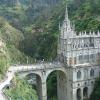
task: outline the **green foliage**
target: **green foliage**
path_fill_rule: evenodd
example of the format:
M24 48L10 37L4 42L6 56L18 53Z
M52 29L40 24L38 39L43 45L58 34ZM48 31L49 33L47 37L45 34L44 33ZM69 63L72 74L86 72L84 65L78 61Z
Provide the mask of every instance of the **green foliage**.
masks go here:
M91 31L98 31L100 28L100 22L99 22L92 17L88 18L82 19L77 20L76 24L75 22L76 26L76 30L78 31L82 31L86 30L88 33L91 29Z
M0 80L5 76L3 76L7 70L8 66L8 59L6 55L0 54Z
M11 99L12 100L38 100L37 94L35 90L28 84L26 80L22 80L22 79L15 78L13 81L13 85L14 84L12 88L11 86L11 88L7 90L6 88L5 92L7 96L8 95Z
M5 43L6 44L6 48L8 52L7 53L10 57L11 63L14 64L16 63L19 64L19 62L22 63L26 63L27 61L27 57L29 60L31 64L33 62L33 58L27 56L22 52L18 49L22 46L20 44L21 42L24 38L23 33L20 31L11 26L4 18L0 17L0 26L1 24L0 31L0 36Z
M57 100L57 78L56 71L52 73L51 73L47 79L47 90L48 98L51 100Z
M0 20L0 28L1 28L5 25L5 21L3 17L1 17Z
M76 31L85 31L83 30L90 31L90 30L94 31L92 30L96 31L100 29L100 24L99 15L100 17L99 11L100 1L98 0L81 0L83 1L79 0L74 0L81 3L77 3L76 5L76 2L73 2L69 5L72 7L69 7L71 12L72 18L74 20L75 20L76 27Z
M93 91L91 95L90 100L100 100L100 78L98 78L95 83Z
M6 48L7 47L3 47L1 48L0 49L0 80L4 78L4 75L7 70L9 66L10 60L8 52Z
M44 59L48 61L49 59L49 61L55 58L57 54L57 42L59 30L58 28L59 24L59 21L63 19L64 11L65 6L61 8L61 5L57 7L57 8L56 7L54 11L52 11L52 16L51 16L47 19L43 20L41 19L42 20L38 20L37 19L36 24L32 25L29 27L23 28L26 30L24 36L25 34L25 38L22 42L23 48L20 49L26 53L26 54L31 56L37 59ZM60 9L57 13L56 10L58 9ZM40 31L37 30L42 30L42 32ZM62 5L64 5L63 3Z

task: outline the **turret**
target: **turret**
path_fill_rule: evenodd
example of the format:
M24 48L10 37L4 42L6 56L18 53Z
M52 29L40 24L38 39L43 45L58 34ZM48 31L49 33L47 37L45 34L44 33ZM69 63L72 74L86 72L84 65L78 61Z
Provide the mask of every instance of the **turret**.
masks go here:
M59 25L59 29L60 28L59 30L61 31L61 38L68 39L66 38L73 37L74 33L75 28L74 30L75 26L73 25L71 25L71 23L68 17L68 12L67 7L66 5L65 18L62 25L63 26ZM73 26L74 26L74 27L73 28Z

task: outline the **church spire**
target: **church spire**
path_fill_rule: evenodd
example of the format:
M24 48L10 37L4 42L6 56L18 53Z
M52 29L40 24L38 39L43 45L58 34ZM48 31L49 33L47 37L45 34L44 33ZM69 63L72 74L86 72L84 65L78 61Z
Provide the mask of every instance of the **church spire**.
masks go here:
M66 7L65 16L65 20L68 21L68 10L67 5L66 3Z
M68 17L68 13L67 4L66 7L65 16L62 26L59 25L59 26L61 33L61 37L63 38L67 38L75 36L74 35L74 30L75 30L73 26L72 26L70 21Z
M70 21L68 17L68 8L66 3L66 7L65 16L64 23L66 27L68 30L71 29L71 25Z

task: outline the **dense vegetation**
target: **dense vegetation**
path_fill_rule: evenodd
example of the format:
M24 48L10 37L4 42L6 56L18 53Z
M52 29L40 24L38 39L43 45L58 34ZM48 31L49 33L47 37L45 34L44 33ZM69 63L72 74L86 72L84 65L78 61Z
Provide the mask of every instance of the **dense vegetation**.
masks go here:
M57 100L57 78L56 71L53 72L48 76L47 81L47 96L49 100Z
M21 42L23 38L24 38L22 33L20 33L22 32L16 29L12 26L4 19L1 17L0 18L0 36L6 45L7 50L9 55L10 55L11 62L13 63L17 62L19 58L23 58L21 59L25 58L24 55L25 54L22 54L18 49L20 44L20 40Z
M95 83L93 91L91 95L90 100L99 100L100 98L100 79L99 77L96 81L96 83Z
M7 52L7 51L6 47L2 47L1 49L0 47L0 80L4 78L5 76L5 72L7 71L9 64L10 61L9 56Z
M27 82L28 81L26 81L22 79L15 78L12 83L12 87L10 89L6 89L5 91L6 95L8 95L11 99L12 100L38 100L38 98L36 92Z
M100 1L98 0L72 0L74 1L70 4L71 8L70 6L71 14L72 17L73 15L72 19L75 20L76 28L77 31L87 30L88 31L92 30L93 32L93 30L96 31L100 29L100 8L99 10L100 6Z

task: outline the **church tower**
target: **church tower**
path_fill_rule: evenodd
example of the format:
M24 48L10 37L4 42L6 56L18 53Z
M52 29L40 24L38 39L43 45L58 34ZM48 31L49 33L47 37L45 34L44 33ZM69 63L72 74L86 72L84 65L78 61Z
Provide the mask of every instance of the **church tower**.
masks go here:
M67 48L67 44L69 39L70 38L74 37L75 33L74 35L74 25L72 25L68 17L68 10L66 5L65 17L63 22L61 23L63 24L59 24L60 36L59 34L58 45L58 56L60 61L66 63L67 63L67 51L66 53L68 46Z

